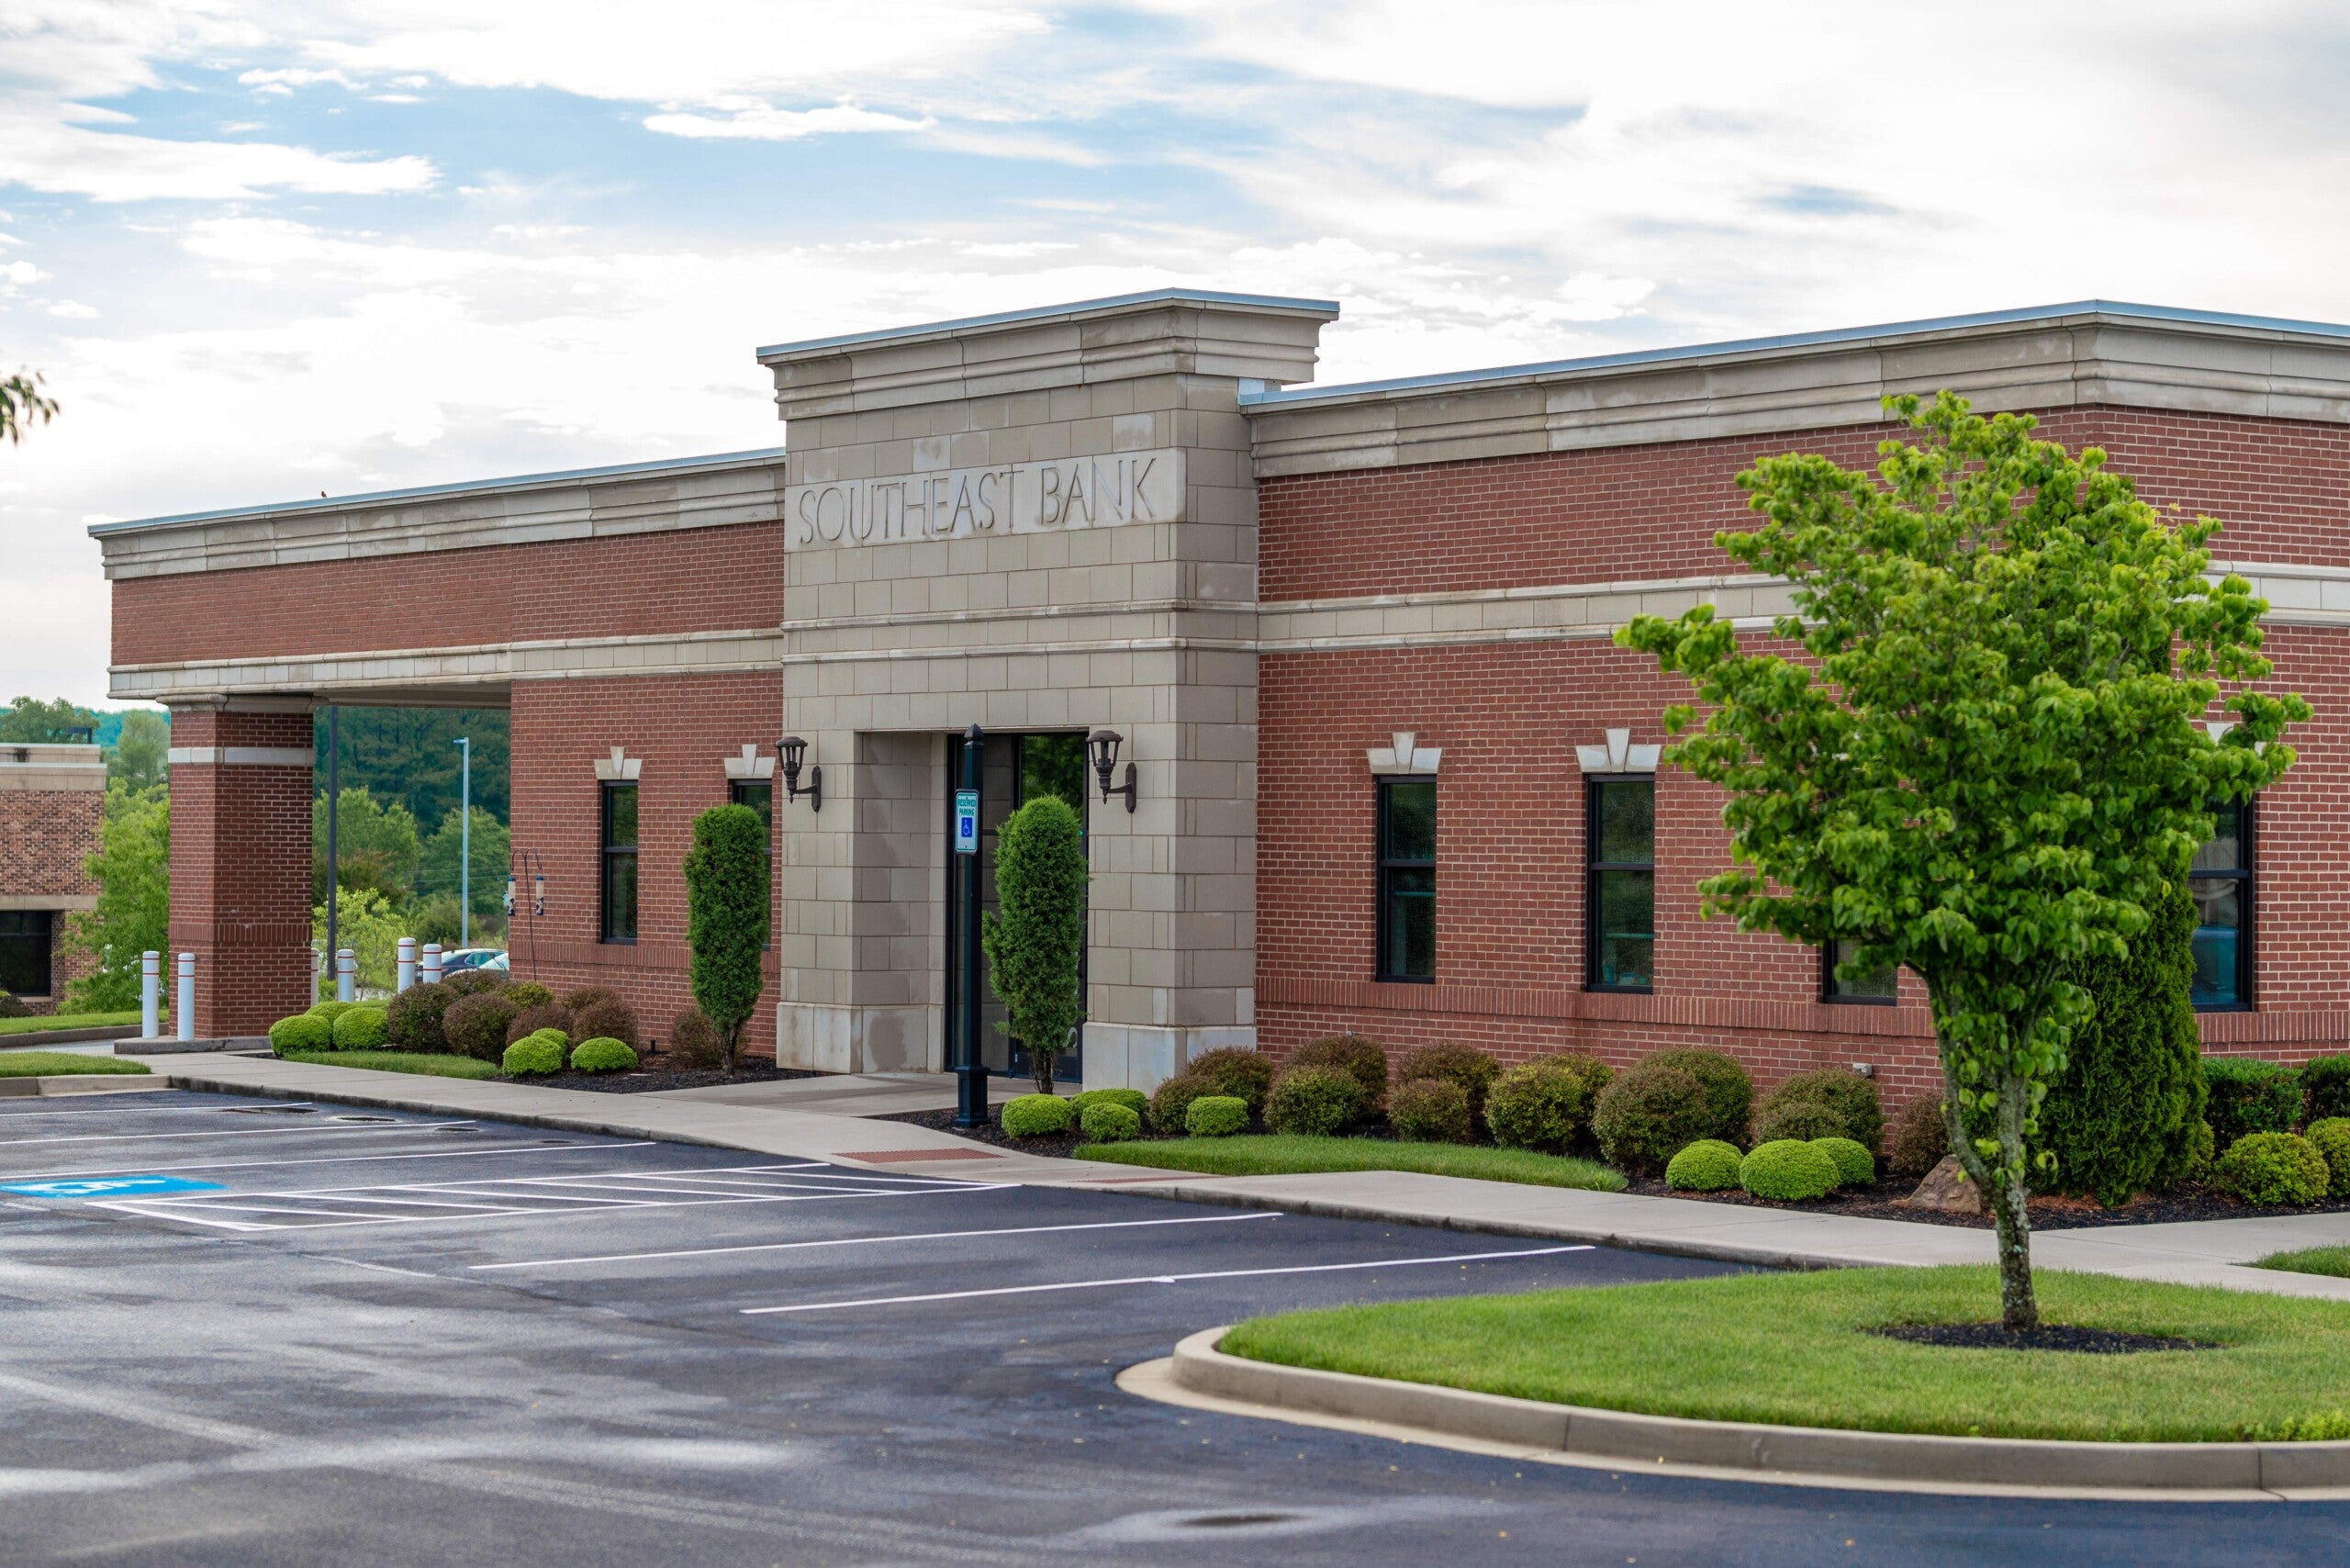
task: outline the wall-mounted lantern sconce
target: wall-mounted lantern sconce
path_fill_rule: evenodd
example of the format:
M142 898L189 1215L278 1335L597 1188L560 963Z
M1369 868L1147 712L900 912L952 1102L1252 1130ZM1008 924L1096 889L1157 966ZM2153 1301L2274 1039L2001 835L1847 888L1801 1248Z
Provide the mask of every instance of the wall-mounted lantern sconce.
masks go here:
M811 811L821 812L821 766L807 767L808 781L803 789L800 781L807 747L806 740L796 735L787 735L778 742L781 768L787 789L787 802L795 801L804 794L811 800Z
M1130 761L1126 764L1123 782L1113 786L1112 780L1123 738L1117 732L1098 728L1090 734L1087 742L1091 762L1101 789L1102 801L1106 802L1114 795L1123 793L1129 814L1136 811L1138 792L1136 765Z

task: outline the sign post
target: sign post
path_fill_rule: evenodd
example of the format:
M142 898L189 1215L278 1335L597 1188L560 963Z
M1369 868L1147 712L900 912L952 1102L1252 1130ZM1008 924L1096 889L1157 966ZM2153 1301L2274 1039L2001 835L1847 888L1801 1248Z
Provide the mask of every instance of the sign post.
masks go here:
M962 878L962 905L958 1048L955 1056L955 1070L958 1078L958 1101L955 1126L965 1127L986 1126L990 1118L980 1037L981 980L979 829L984 736L980 727L973 723L965 734L965 786L957 791L955 805L955 864Z

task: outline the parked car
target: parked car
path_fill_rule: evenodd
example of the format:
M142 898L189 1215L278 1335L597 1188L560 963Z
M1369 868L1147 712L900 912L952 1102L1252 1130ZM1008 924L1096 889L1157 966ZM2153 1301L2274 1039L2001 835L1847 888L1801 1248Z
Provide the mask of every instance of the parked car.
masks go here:
M443 954L441 972L444 978L471 969L487 969L503 972L508 969L507 954L503 949L482 948L464 948Z

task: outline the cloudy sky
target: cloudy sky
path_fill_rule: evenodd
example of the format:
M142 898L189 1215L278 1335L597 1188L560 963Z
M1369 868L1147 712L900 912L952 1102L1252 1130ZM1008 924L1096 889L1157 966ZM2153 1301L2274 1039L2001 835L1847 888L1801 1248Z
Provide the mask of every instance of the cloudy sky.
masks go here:
M65 412L0 457L0 690L104 700L107 623L91 521L781 442L753 348L779 341L1180 284L1337 297L1345 316L1324 334L1323 380L1346 380L2092 297L2350 321L2350 15L2338 4L1980 4L1965 7L1483 0L671 0L647 6L532 0L0 0L0 369L40 368Z

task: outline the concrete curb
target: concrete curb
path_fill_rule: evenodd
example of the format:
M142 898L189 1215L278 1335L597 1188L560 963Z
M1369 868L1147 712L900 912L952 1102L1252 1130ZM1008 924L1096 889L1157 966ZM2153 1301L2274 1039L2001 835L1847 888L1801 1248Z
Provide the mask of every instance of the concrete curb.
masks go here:
M2273 1498L2350 1489L2350 1441L2296 1443L2121 1443L1985 1439L1838 1430L1647 1416L1241 1360L1216 1349L1226 1327L1190 1335L1175 1348L1169 1376L1179 1389L1256 1407L1268 1417L1310 1415L1352 1418L1423 1434L1617 1465L1688 1469L1755 1481L1866 1485L1898 1490L2153 1495L2187 1498Z
M121 1092L162 1092L175 1087L170 1080L161 1075L141 1075L119 1073L95 1073L0 1078L0 1097L52 1097Z
M137 1025L113 1025L35 1031L0 1036L0 1049L39 1048L52 1045L93 1043L136 1039L139 1034Z

